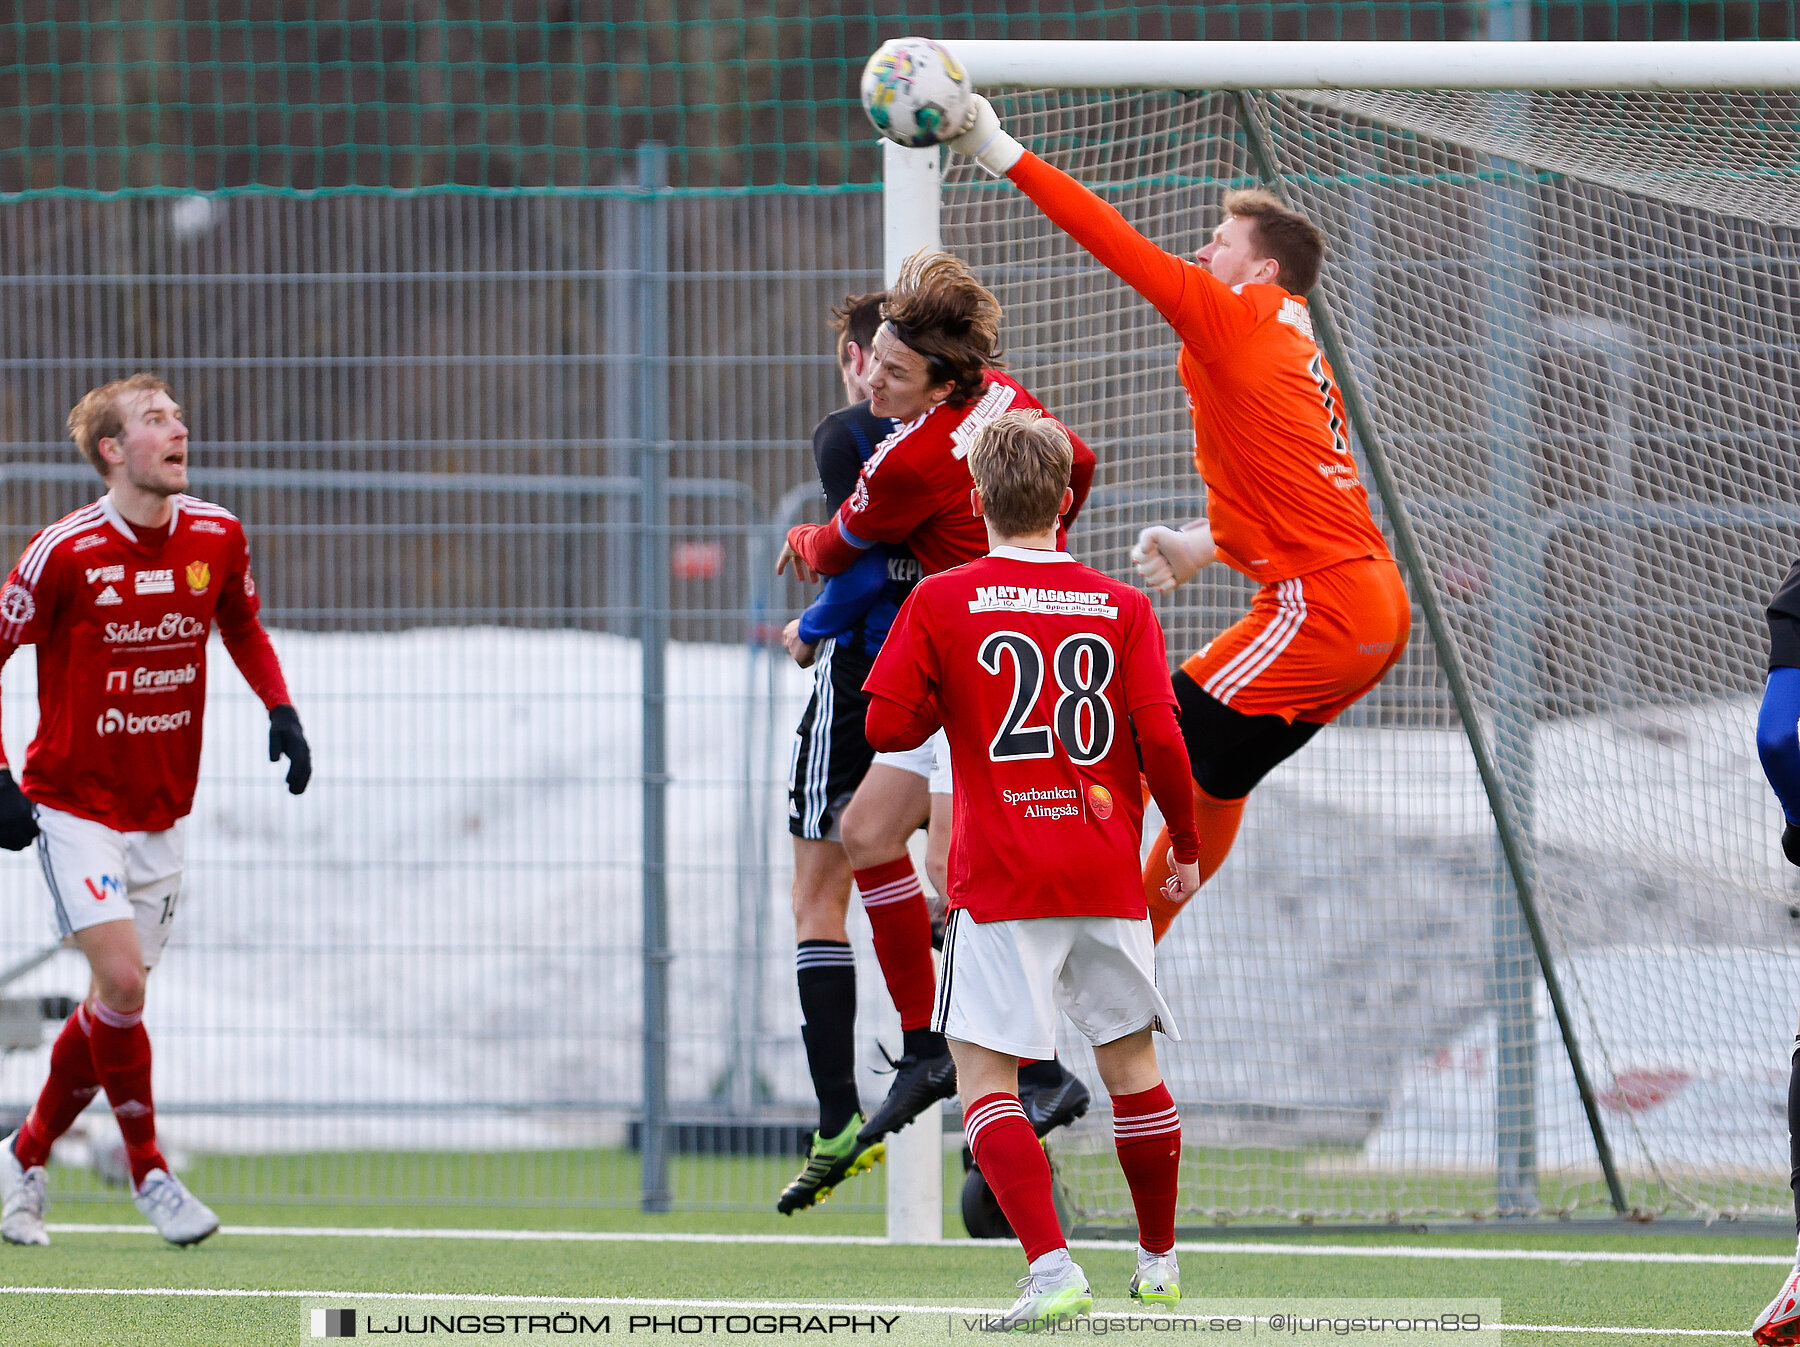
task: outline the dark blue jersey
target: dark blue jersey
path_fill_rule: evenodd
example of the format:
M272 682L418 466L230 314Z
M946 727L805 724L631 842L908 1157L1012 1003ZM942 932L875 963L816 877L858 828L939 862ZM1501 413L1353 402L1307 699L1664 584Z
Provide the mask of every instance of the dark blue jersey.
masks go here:
M1766 608L1770 637L1769 671L1758 719L1757 738L1759 756L1766 775L1781 804L1787 824L1800 826L1800 561L1792 566Z
M1766 611L1770 637L1769 668L1800 667L1800 561L1791 567L1770 601Z
M903 544L883 544L872 547L854 567L825 581L821 593L801 616L800 638L812 645L830 637L871 658L877 652L902 604L922 576L922 567ZM864 463L894 428L895 422L872 415L866 401L828 414L813 431L813 454L829 509L835 512L855 489Z

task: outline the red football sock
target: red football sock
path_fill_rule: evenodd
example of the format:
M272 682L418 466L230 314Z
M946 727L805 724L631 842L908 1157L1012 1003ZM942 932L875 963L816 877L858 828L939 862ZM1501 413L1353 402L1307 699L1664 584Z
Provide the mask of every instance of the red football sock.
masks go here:
M52 1048L49 1076L28 1117L19 1129L14 1151L22 1167L29 1168L47 1163L53 1142L66 1132L100 1088L92 1060L85 1006L78 1006L61 1030Z
M1139 1226L1141 1247L1152 1253L1167 1253L1175 1244L1174 1218L1177 1198L1181 1135L1180 1118L1165 1084L1160 1083L1151 1089L1128 1095L1112 1095L1116 1152L1130 1189Z
M902 1030L921 1030L929 1024L935 997L935 973L932 959L930 914L918 877L909 857L852 872L870 922L876 954L893 1001L900 1014Z
M1066 1244L1052 1198L1052 1175L1044 1152L1015 1095L995 1092L971 1103L965 1113L965 1134L977 1164L1024 1249L1028 1263Z
M1200 849L1198 864L1200 885L1206 884L1222 865L1233 845L1240 825L1247 797L1230 800L1217 800L1195 785L1193 789L1193 799ZM1153 939L1159 942L1184 904L1171 904L1160 892L1170 873L1168 859L1171 848L1167 827L1159 831L1145 862L1142 879L1153 928Z
M151 1080L151 1043L142 1023L142 1010L122 1015L97 1000L93 1003L89 1038L95 1072L104 1087L125 1144L134 1186L138 1186L152 1169L169 1167L157 1146Z

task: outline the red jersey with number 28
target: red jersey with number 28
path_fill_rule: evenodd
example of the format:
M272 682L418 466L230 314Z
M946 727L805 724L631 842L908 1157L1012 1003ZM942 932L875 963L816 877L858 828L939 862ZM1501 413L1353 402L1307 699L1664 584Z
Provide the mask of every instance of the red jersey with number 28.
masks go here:
M1197 856L1186 767L1162 632L1145 594L1055 552L1002 546L985 557L923 580L900 612L865 685L872 698L868 722L871 743L882 749L921 741L942 723L956 769L948 901L980 921L1073 916L1146 917L1139 858L1143 809L1137 741L1145 740L1145 768L1159 803L1170 815L1178 858Z
M259 602L249 567L247 542L239 521L219 506L177 495L166 536L152 543L119 515L106 497L46 528L28 544L0 593L0 664L20 645L36 645L39 721L20 785L32 801L126 832L166 830L191 809L201 753L208 635L215 621L232 657L268 708L290 701L278 662L258 619Z

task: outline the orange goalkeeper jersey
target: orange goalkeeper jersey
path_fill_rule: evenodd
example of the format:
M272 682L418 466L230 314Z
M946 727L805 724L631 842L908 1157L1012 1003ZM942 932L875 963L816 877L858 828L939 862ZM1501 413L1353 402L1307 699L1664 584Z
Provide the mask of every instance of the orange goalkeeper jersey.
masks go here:
M1306 301L1272 284L1250 284L1234 292L1200 266L1162 250L1134 230L1119 212L1064 173L1027 151L1008 175L1049 218L1158 309L1181 338L1178 372L1187 392L1195 431L1194 463L1207 488L1207 518L1222 559L1260 583L1287 580L1349 559L1392 558L1369 510L1368 496L1350 452L1347 417L1331 371L1315 341Z

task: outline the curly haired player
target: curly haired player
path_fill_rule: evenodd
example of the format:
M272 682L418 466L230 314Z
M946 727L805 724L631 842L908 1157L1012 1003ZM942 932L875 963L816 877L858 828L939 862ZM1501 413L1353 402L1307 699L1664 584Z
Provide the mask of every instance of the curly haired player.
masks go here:
M963 262L945 253L925 251L909 258L883 304L866 377L870 413L898 423L864 464L855 488L828 523L791 529L778 569L793 563L803 578L847 572L876 544L904 544L928 576L985 554L986 531L970 510L969 446L980 428L1013 408L1041 409L1035 398L998 368L1001 307ZM943 1038L928 1026L935 985L931 957L929 912L905 842L915 824L871 803L889 765L929 775L936 755L929 750L908 766L903 758L881 756L843 813L843 833L888 988L902 1019L903 1049L889 1094L857 1135L864 1146L898 1129L956 1090L954 1065ZM1047 1131L1086 1107L1086 1089L1055 1062L1036 1067L1036 1124ZM1058 527L1071 523L1090 486L1096 460L1073 433L1072 501Z

